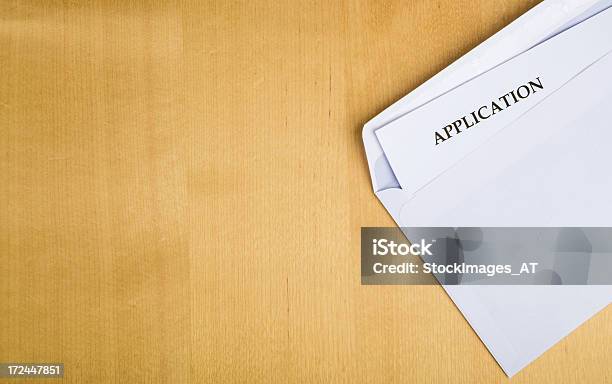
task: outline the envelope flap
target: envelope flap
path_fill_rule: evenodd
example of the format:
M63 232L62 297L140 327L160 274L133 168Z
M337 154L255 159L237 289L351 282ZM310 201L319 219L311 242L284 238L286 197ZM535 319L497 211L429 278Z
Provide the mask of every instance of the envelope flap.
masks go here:
M399 185L374 132L378 129L435 98L538 44L584 20L602 10L612 5L612 0L548 0L539 4L420 86L386 109L364 125L362 135L373 186L375 192L391 188L398 188Z

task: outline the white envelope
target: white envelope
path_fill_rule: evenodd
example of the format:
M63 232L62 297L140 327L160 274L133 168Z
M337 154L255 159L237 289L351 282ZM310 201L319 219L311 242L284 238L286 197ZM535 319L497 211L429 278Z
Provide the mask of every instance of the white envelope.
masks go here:
M579 215L583 207L578 206L565 216L568 222L556 222L548 216L543 220L533 215L516 215L521 209L507 209L504 215L492 215L490 210L474 211L475 201L469 199L489 187L493 194L501 183L495 176L501 174L507 175L505 188L512 188L512 176L521 168L512 168L517 156L505 157L499 155L513 139L525 158L523 165L525 161L536 161L542 152L529 150L549 136L551 130L541 130L539 139L534 137L528 145L521 145L519 130L514 125L500 132L466 158L450 163L451 169L442 169L443 176L415 186L404 183L410 190L400 188L374 132L383 126L414 110L431 100L569 28L610 6L610 1L549 1L541 4L365 125L363 135L375 192L399 226L431 225L449 226L560 225L599 225L594 223L572 222L572 213ZM550 287L546 286L445 286L446 290L506 373L511 376L599 310L609 304L612 297L611 287L583 286ZM437 206L433 204L443 191L462 189L467 183L468 188L457 197ZM543 107L559 100L564 92L558 92L536 101ZM569 143L566 136L560 135L550 148L558 150ZM609 58L594 52L594 61L601 60L600 65L609 64ZM486 172L478 172L476 177L471 166L487 167ZM587 84L593 72L586 71L583 84ZM498 196L500 204L507 203L509 196ZM524 118L537 119L538 114L526 114ZM579 87L580 82L568 82L567 86ZM487 155L500 160L493 163ZM583 108L594 107L588 101ZM571 168L569 159L563 164ZM561 125L545 127L560 129ZM602 153L594 150L593 157ZM558 172L549 177L559 177ZM601 69L596 64L592 69ZM528 126L532 121L520 126Z

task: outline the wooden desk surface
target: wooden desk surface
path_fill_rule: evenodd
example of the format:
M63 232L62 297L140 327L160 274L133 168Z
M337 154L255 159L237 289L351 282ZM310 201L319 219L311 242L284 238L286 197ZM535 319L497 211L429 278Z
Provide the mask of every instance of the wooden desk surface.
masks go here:
M535 0L386 1L254 2L14 1L3 0L0 9L0 361L64 361L67 382L251 383L326 382L364 383L385 382L507 382L507 378L440 287L381 287L360 285L359 239L361 226L393 226L392 220L373 194L361 140L361 127L366 121L534 5ZM611 379L612 312L608 307L512 379L517 383L603 382Z

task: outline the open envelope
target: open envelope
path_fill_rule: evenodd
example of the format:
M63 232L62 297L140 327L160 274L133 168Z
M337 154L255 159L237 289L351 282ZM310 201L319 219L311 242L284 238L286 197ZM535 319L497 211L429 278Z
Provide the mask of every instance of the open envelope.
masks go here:
M604 169L605 144L612 134L606 132L605 105L612 95L611 59L612 31L608 25L612 25L612 11L601 12L612 5L610 1L548 1L539 5L366 124L363 136L375 192L399 226L610 226L612 219L612 183L596 171ZM606 286L445 286L446 290L506 373L511 376L612 301L612 287ZM449 116L459 117L473 109L464 109L463 101L477 106L491 95L497 95L495 87L505 85L495 77L510 79L517 73L525 80L535 80L542 73L543 89L537 88L532 97L499 114L503 122L489 122L453 139L426 155L415 150L420 162L408 162L394 146L395 133L406 134L408 140L418 139L421 132L426 132L427 148L434 148L432 126L417 124L445 103ZM559 45L582 43L581 54L559 66L535 65L545 61L542 50L559 53ZM562 187L563 181L589 188L587 200L583 189ZM452 123L443 112L438 114L440 121ZM576 155L575 145L584 146L587 150ZM470 92L483 94L483 100L468 96ZM407 169L418 175L413 179ZM598 41L584 40L585 35ZM517 179L523 188L517 187Z

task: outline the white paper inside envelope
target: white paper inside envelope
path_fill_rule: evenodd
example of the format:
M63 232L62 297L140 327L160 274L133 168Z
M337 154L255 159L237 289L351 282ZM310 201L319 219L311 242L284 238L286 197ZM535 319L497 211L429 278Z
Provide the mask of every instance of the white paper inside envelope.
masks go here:
M560 89L576 76L612 50L612 8L593 17L492 70L380 128L375 132L398 181L404 191L414 193L507 126L511 122L536 106L543 100ZM565 108L570 107L571 103L566 103Z
M379 196L387 209L397 206L396 196L401 199L402 192L374 133L379 128L452 89L498 65L530 49L538 44L596 14L602 10L612 6L612 0L545 0L525 14L449 66L366 123L363 130L363 140L374 191L379 192L390 189L394 190ZM392 217L394 212L390 211Z

